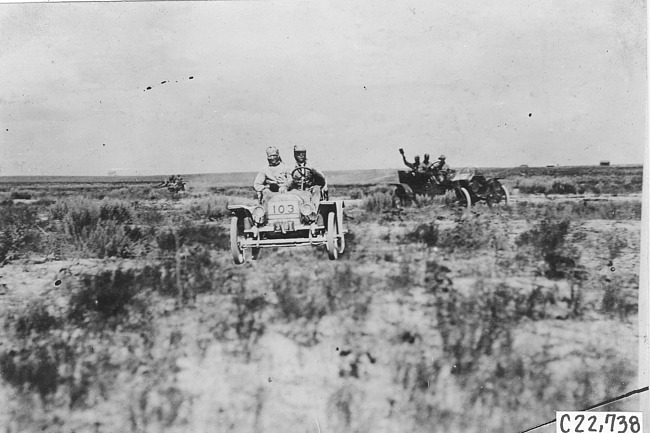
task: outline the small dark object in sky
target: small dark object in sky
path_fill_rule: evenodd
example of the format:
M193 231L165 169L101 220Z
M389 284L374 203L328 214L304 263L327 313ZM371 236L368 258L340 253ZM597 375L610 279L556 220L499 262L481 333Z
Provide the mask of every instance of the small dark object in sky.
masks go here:
M190 80L194 78L195 77L191 76L189 78Z
M150 86L146 88L146 90L150 90L153 88Z
M529 113L529 117L532 117L532 113Z
M161 84L163 84L167 83L167 81L162 81Z

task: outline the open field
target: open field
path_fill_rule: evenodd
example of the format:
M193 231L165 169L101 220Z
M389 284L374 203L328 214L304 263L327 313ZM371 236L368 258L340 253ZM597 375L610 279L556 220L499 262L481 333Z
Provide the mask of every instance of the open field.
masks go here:
M153 187L160 177L137 181L15 179L0 185L0 424L8 432L206 432L307 432L517 432L554 418L555 410L577 410L637 387L638 306L642 167L568 167L564 168L486 169L488 176L503 175L514 200L509 207L478 206L467 212L445 205L443 198L422 200L418 206L394 209L388 172L332 174L330 196L345 199L349 248L339 261L328 261L325 249L297 248L263 250L259 260L235 266L229 253L227 203L252 202L249 175L230 181L188 175L189 192L177 196ZM638 410L638 398L628 398L601 410ZM538 431L556 431L554 425Z

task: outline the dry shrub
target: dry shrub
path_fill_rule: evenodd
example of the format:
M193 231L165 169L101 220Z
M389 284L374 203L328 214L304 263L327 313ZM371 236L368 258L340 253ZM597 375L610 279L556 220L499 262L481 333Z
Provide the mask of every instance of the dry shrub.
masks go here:
M516 244L520 247L532 247L534 253L544 261L545 265L544 273L548 278L555 279L571 277L582 269L579 264L579 254L575 246L568 242L568 237L571 224L569 220L557 221L542 220L532 229L521 234L517 239Z
M521 300L516 290L505 285L500 285L494 288L488 287L479 282L473 291L471 295L465 296L454 290L436 292L436 306L437 328L440 333L442 341L442 349L448 362L452 365L451 374L464 375L477 369L484 357L500 354L509 354L512 348L512 328L521 317L520 308Z
M50 219L61 222L64 233L75 241L84 241L102 222L111 221L117 224L124 224L132 221L134 212L131 203L118 200L111 200L107 199L100 201L96 201L78 197L70 199L59 201L50 207Z
M428 246L434 246L438 245L439 240L440 236L440 232L438 224L434 222L431 223L419 224L414 230L408 233L404 237L404 241L409 242L421 242Z
M227 207L230 203L240 203L243 199L237 197L222 195L212 195L192 200L188 206L188 214L193 219L198 219L214 221L221 220L231 214Z
M10 199L15 200L13 199L26 200L32 199L33 193L34 192L26 191L12 191L10 195Z
M23 396L35 392L43 401L56 407L91 407L107 397L119 372L132 369L140 364L151 337L150 314L147 307L148 285L141 277L141 271L116 269L112 271L104 271L94 275L83 275L76 283L72 283L70 292L57 292L52 294L59 302L47 298L35 306L16 310L4 325L11 343L0 355L1 374L4 380L15 387ZM108 331L120 326L119 335Z
M604 372L620 373L620 381L612 388L623 389L635 370L618 359L601 359L598 354L603 352L591 347L572 352L571 356L583 363L594 363L590 369L571 361L571 370L552 368L560 359L551 351L552 345L544 346L525 357L520 356L515 343L518 331L525 321L544 319L547 305L555 303L555 293L551 290L535 290L524 293L518 288L509 286L504 283L493 285L479 281L470 291L461 292L450 286L449 282L440 285L434 281L431 290L434 300L436 322L430 326L439 332L440 343L425 341L418 335L402 333L395 338L394 344L402 347L396 352L394 381L407 393L395 411L417 427L424 427L435 421L446 431L479 431L476 426L490 424L490 430L501 431L505 423L516 430L530 426L530 408L552 414L559 403L567 407L584 407L593 401L595 395L607 395L608 382L613 379ZM439 276L438 280L447 280L444 266L431 262L428 273ZM504 410L509 414L506 422L502 415Z
M614 260L619 257L623 249L629 246L628 245L626 234L624 231L614 229L606 232L602 236L602 240L606 247L609 254L609 259Z
M378 214L387 210L392 210L395 206L395 202L393 194L388 192L380 191L378 192L373 192L371 193L363 199L363 209L367 212L371 214Z
M296 267L282 266L269 281L270 288L277 297L276 310L282 320L299 324L294 337L300 344L313 344L317 342L316 327L323 317L344 312L348 316L355 320L360 321L364 320L369 310L369 305L374 292L367 276L357 271L351 264L343 262L332 266L319 266L311 271L301 270Z
M630 315L634 315L638 313L638 284L632 289L626 287L622 278L615 276L600 276L596 282L597 286L601 287L602 293L602 297L600 307L601 312L612 317L617 317L621 320L626 320Z
M37 213L38 207L25 205L21 205L4 206L0 207L0 263L11 256L17 254L33 252L40 252L44 249L42 243L43 233L42 223L38 219Z
M198 245L225 250L230 249L229 240L229 233L221 226L211 224L199 223L195 223L184 219L171 226L160 226L155 231L155 240L159 249L164 252L174 252L184 246L193 246Z

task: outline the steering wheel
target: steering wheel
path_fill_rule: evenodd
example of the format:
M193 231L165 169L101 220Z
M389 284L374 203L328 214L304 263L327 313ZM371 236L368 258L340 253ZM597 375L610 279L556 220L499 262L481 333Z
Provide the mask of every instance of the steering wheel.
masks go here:
M307 181L313 179L313 172L311 168L305 166L295 167L291 174L291 177L299 182L300 182L300 189L305 190Z

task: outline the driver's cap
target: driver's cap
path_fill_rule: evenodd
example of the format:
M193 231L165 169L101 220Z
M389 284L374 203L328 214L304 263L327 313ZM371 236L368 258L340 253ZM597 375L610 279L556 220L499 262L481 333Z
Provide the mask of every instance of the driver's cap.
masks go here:
M443 154L439 156L439 159L446 159L446 156Z
M279 156L279 151L276 147L272 146L271 146L266 149L267 158L268 157L275 156Z
M306 152L306 148L302 145L295 145L294 148L294 152Z

